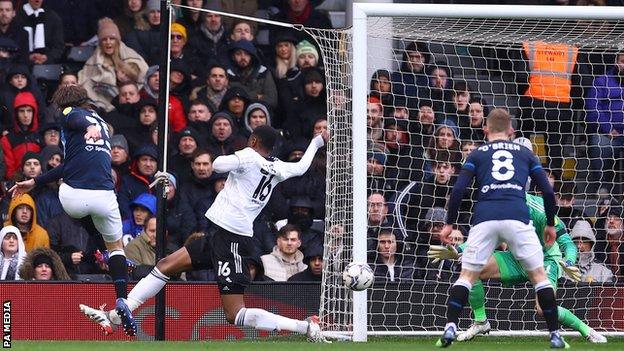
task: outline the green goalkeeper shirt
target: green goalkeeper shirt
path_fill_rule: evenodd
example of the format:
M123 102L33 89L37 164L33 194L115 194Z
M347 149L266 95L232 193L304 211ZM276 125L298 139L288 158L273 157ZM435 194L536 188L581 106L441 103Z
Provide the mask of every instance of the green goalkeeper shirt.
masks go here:
M546 215L543 200L541 197L526 193L526 202L528 207L531 220L544 251L544 259L558 260L562 258L562 253L566 260L574 264L576 263L577 255L577 249L566 230L565 224L556 215L555 220L555 228L557 235L556 241L550 248L546 248L543 236L544 229L546 226Z

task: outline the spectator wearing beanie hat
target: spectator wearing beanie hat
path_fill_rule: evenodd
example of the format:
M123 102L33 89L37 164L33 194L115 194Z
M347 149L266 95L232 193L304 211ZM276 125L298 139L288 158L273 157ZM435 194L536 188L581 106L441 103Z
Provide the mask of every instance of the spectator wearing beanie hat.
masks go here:
M249 96L253 99L263 101L271 108L277 107L277 89L270 70L265 66L262 63L257 50L253 43L244 39L232 43L229 51L231 60L230 68L227 71L231 87L239 86L245 89Z
M154 65L159 63L161 46L160 43L160 34L159 29L161 21L160 18L160 0L148 0L145 9L143 16L147 23L146 28L140 28L136 27L131 30L123 39L128 46L133 49L143 57L149 65Z
M130 204L139 194L152 192L148 185L152 182L157 169L158 152L155 145L151 144L141 145L135 153L134 153L129 173L121 176L121 180L120 189L118 193L118 198L119 206L122 218L127 218L131 215Z
M58 197L58 182L52 182L38 187L29 192L34 201L37 214L37 223L44 228L52 218L61 214L64 212L63 208ZM48 171L47 165L47 161L55 155L56 161L62 161L61 151L58 146L49 146L43 149L41 153L27 152L24 156L20 172L16 174L16 178L21 178L25 180L34 178Z
M284 124L284 129L288 130L292 136L300 136L309 137L309 132L313 126L313 122L318 118L327 115L326 95L324 75L317 67L311 67L302 70L303 86L303 97L296 102L296 106L291 110Z
M261 125L267 125L271 126L271 116L267 108L264 104L257 102L251 104L246 108L245 115L245 129L243 133L245 137L249 137L255 128Z
M204 79L206 73L205 64L199 57L195 55L189 46L189 34L184 25L176 22L171 24L170 28L171 32L170 37L171 41L170 52L171 59L181 59L189 69L193 81L197 78Z
M124 135L119 134L115 134L110 138L111 152L111 159L112 167L117 173L118 179L125 174L129 173L130 164L130 160L129 155L130 155L128 143Z
M303 40L296 46L297 66L301 69L312 67L317 67L319 63L319 54L317 48L307 40Z
M230 114L221 110L215 114L211 119L211 133L209 137L207 146L211 151L214 158L223 155L228 155L233 153L246 147L247 140L240 135L234 122Z
M138 67L137 82L143 82L148 68L148 66L144 59L135 51L122 42L119 29L115 23L109 18L106 17L99 20L98 25L98 46L92 55L85 64L82 70L78 72L78 84L84 87L87 91L89 97L96 106L101 108L108 112L112 111L114 108L112 101L119 93L117 86L118 80L118 75L122 72L127 71L128 67Z
M237 131L243 130L245 128L244 115L247 106L251 100L245 89L239 86L229 87L223 98L219 107L219 111L227 112L228 114L233 120Z
M142 89L140 91L140 97L145 98L149 97L154 99L158 102L159 88L159 65L154 65L149 67L146 73L145 78Z
M198 133L194 128L186 127L176 135L175 141L176 141L175 145L177 150L177 153L171 157L169 161L170 169L176 173L182 184L188 181L191 177L191 171L192 173L191 165L193 152L202 144Z

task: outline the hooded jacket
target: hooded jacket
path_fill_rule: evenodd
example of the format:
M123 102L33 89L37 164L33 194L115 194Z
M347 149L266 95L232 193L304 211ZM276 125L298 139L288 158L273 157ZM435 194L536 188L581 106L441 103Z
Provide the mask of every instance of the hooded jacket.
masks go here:
M23 156L29 151L37 153L40 151L38 127L38 106L35 98L33 94L29 92L21 92L16 95L13 105L14 110L22 106L28 106L32 107L34 111L33 115L33 119L30 125L22 129L18 123L18 118L16 113L14 118L12 128L8 134L1 139L1 143L5 158L4 159L7 166L6 178L11 179L16 171L20 169Z
M252 42L245 40L240 40L233 43L229 50L230 55L233 55L236 50L243 50L251 55L251 63L246 69L242 70L237 66L232 58L230 66L227 72L231 88L237 86L244 88L253 99L262 94L261 100L265 102L272 108L277 108L277 88L275 82L269 69L261 63L257 50Z
M308 267L303 262L304 255L301 251L297 250L292 260L288 260L278 248L276 244L271 254L261 256L262 266L263 264L265 278L270 278L267 280L280 281L287 281L289 278L297 273L304 271Z
M101 272L98 265L96 264L94 254L98 248L98 241L102 241L101 237L91 236L82 225L80 219L76 219L63 212L63 213L51 219L46 226L50 239L51 247L60 257L68 273L73 274L93 274ZM77 265L72 262L71 255L76 252L82 252L83 256L82 260Z
M0 280L21 280L19 273L19 269L27 255L25 245L23 240L21 234L17 228L13 226L5 226L0 232L0 243L2 243L6 235L10 233L15 233L17 237L18 243L18 252L11 258L6 257L3 251L0 248ZM4 275L8 274L10 270L14 271L15 275L13 279L6 279L10 278Z
M132 160L129 173L122 176L120 189L118 195L118 201L122 218L128 218L131 216L130 203L142 193L151 193L151 190L148 185L153 181L152 177L147 177L141 174L138 169L138 160L141 156L146 155L150 156L156 160L158 159L158 154L155 146L151 144L147 144L140 147L135 154Z
M257 102L248 105L244 114L245 132L245 137L249 137L253 131L250 125L250 116L252 112L258 109L262 110L266 117L267 121L266 125L272 126L271 117L271 113L270 115L268 108L264 104Z
M19 196L14 197L9 204L8 216L4 223L4 226L12 225L18 227L14 221L14 216L16 208L21 205L28 205L32 210L32 217L30 223L30 228L26 233L22 232L22 236L27 253L37 248L41 247L50 248L50 240L47 231L42 227L37 224L37 213L34 201L31 196L27 194L24 194Z
M21 92L31 92L34 96L38 106L45 106L45 100L41 91L35 80L32 76L28 67L25 65L17 64L19 65L14 65L9 68L6 74L4 84L0 90L0 102L2 106L6 106L7 110L4 114L2 120L2 128L5 130L11 130L14 118L14 112L12 109L13 103L17 94ZM17 74L21 74L25 76L27 80L27 84L24 88L20 89L17 88L10 83L11 78ZM21 27L20 30L24 31Z
M40 255L46 255L51 259L52 263L52 269L53 273L52 280L71 280L71 279L64 266L59 256L52 250L48 248L38 248L29 253L25 259L20 269L20 275L24 280L28 281L35 280L35 269L34 262L36 257Z
M124 244L126 244L141 234L145 226L137 224L134 220L133 213L131 212L128 219L124 220L122 224L123 226L123 240ZM156 198L153 194L146 193L141 194L135 199L130 203L130 208L132 212L136 206L141 206L149 210L153 216L156 214Z
M229 113L221 111L211 117L210 122L210 130L212 130L214 123L218 120L223 118L227 119L232 127L232 131L231 135L222 141L218 139L211 133L208 138L207 146L212 152L213 158L223 155L229 155L246 147L246 139L239 134L237 124Z

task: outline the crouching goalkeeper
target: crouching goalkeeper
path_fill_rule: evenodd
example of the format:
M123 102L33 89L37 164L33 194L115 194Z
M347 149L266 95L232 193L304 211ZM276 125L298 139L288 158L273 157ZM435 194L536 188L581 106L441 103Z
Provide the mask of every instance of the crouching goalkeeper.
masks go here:
M469 303L473 311L474 322L467 330L459 334L457 338L458 341L465 341L473 339L476 335L489 333L491 326L487 319L485 308L485 292L481 279L499 279L506 286L530 281L528 275L521 265L509 251L496 251L489 259L481 273L478 281L473 285L469 295ZM559 218L555 219L557 234L556 242L550 247L546 247L542 234L546 223L546 216L542 198L526 193L526 200L532 222L543 248L544 256L544 266L552 286L556 288L558 279L564 271L569 277L576 281L580 281L581 274L578 268L574 266L577 256L577 249L567 232L564 224ZM561 324L577 331L591 343L606 343L607 339L582 321L566 308L558 306L558 319ZM460 259L464 244L456 247L450 245L444 246L432 245L428 252L428 257L438 260L445 259ZM539 315L543 312L536 300L536 308Z

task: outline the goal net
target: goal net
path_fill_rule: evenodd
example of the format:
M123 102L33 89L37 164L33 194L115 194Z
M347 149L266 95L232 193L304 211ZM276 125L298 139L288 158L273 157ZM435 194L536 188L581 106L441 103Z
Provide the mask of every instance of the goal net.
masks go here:
M309 30L322 50L327 78L328 116L332 137L328 146L327 221L321 312L324 331L349 334L363 324L368 334L402 334L440 332L444 325L448 286L457 278L461 264L451 261L434 263L425 256L429 245L439 244L437 235L444 220L446 201L463 160L471 150L484 142L483 119L492 108L505 108L512 114L518 137L526 137L554 181L560 208L559 215L570 233L578 220L588 220L593 230L582 232L582 224L574 233L576 239L592 243L594 267L603 273L586 273L581 284L560 277L557 292L559 302L592 327L603 332L624 332L624 287L615 281L622 281L621 219L624 63L624 23L613 18L624 18L622 8L435 6L384 4L355 4L354 28L346 30ZM487 316L494 330L509 333L534 333L546 328L535 312L534 294L530 285L522 282L506 287L496 280L485 281ZM342 268L352 261L367 260L376 273L376 283L363 296L342 286ZM458 230L452 235L459 244L467 237L474 193L463 202ZM459 328L466 329L471 321L470 307L465 309ZM586 271L589 253L579 256Z

